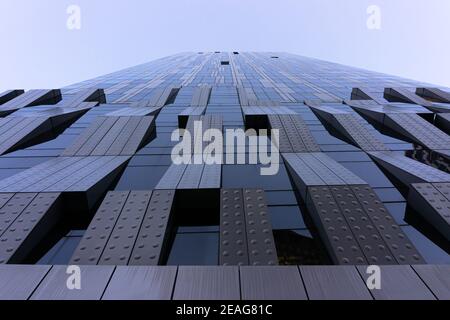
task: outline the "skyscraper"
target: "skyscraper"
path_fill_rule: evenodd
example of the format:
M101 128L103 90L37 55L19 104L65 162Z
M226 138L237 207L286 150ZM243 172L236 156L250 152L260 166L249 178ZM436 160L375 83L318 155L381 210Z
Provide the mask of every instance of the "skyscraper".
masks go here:
M178 54L56 90L10 90L0 96L0 299L254 299L450 299L450 241L450 89L285 53L202 52ZM368 287L365 280L372 274L368 265L378 266L384 280L382 289ZM66 279L79 270L82 288L71 288ZM185 162L177 163L174 150L182 150ZM7 290L13 286L21 290Z

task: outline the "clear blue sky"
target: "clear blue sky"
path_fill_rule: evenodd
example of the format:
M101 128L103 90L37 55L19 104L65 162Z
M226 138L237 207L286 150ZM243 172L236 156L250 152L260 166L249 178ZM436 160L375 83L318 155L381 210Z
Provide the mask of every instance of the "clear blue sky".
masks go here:
M257 0L17 0L0 0L0 39L1 43L0 76L0 90L11 88L51 88L63 86L182 51L234 51L285 51L378 71L450 87L450 0L279 0L275 1ZM81 30L71 31L65 26L68 16L66 12L68 5L78 5L81 10ZM366 11L369 5L377 5L381 11L381 30L369 30L366 23L369 16Z

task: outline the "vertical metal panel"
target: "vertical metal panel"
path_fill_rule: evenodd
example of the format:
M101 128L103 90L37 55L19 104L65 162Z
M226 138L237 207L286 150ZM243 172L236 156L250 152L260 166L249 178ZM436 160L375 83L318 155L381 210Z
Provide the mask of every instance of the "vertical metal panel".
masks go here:
M249 265L277 265L278 263L277 252L275 246L269 212L266 202L264 191L260 189L244 189L243 192L246 226L249 260Z
M308 191L308 195L306 203L309 212L321 236L322 240L327 247L328 252L334 263L350 265L353 264L367 264L366 260L344 217L332 195L330 189L326 187L311 187Z
M415 271L439 300L450 300L450 265L414 265L413 268Z
M434 300L436 299L432 293L417 275L409 265L403 265L399 266L380 266L381 275L381 288L372 290L371 293L376 300ZM366 282L371 274L367 274L367 267L363 266L356 267L363 278Z
M168 169L155 188L155 189L160 190L165 190L176 189L187 167L187 165L178 165L172 164Z
M94 265L98 263L112 231L125 204L129 194L128 190L127 192L109 192L105 198L93 219L71 259L71 264L86 265Z
M300 270L305 286L308 295L310 300L372 300L372 298L367 287L354 266L337 266L329 267L325 266L321 267L317 266L318 267L301 266Z
M245 214L242 194L242 190L238 189L221 189L220 210L220 246L219 265L245 265L249 264L249 261L247 245L247 238Z
M192 267L184 266L179 268L173 299L176 300L240 300L239 270L238 267L225 266L221 267Z
M154 128L154 117L148 116L144 116L146 117L142 117L140 122L136 129L131 135L129 140L128 140L121 153L121 155L134 155L144 142L150 135Z
M98 264L105 265L127 265L129 260L139 231L151 197L152 193L151 191L132 191L130 193L111 234L100 259Z
M26 265L0 265L0 300L27 300L51 268L50 266Z
M90 154L90 155L97 156L105 155L110 147L115 141L119 136L125 136L123 131L128 125L129 120L130 121L131 117L118 117L117 120L107 133L97 144Z
M167 254L166 249L168 237L169 235L167 230L171 221L171 217L175 192L174 190L158 190L153 192L150 203L144 217L129 263L131 265L156 265L161 264L163 259Z
M75 142L63 151L62 156L72 156L76 155L78 151L96 132L103 124L107 119L107 117L96 117L93 123L86 129L85 129L75 141Z
M170 300L173 292L177 271L177 267L172 267L168 266L162 267L154 266L148 267L122 266L118 266L115 271L102 298L104 300Z
M361 186L351 186L352 189L356 197L370 219L378 230L381 236L387 244L391 252L399 264L414 263L424 263L424 260L411 242L395 221L371 187L365 185Z
M59 220L62 212L61 203L61 198L59 193L40 193L32 201L3 234L0 238L0 263L23 263L27 256L39 243L55 225Z
M248 266L246 267L240 267L240 278L242 297L243 300L307 300L306 292L298 269L296 266L276 267L262 267Z
M408 199L408 205L411 207L429 223L440 232L443 237L450 241L450 202L433 184L423 183L421 184L411 184Z
M389 248L379 233L377 229L369 218L349 186L336 186L329 188L332 194L352 232L362 251L367 260L371 264L396 264L396 260L392 255Z
M105 289L113 273L115 267L111 266L79 266L81 272L80 277L81 285L81 289L70 289L70 274L67 266L53 266L53 267L33 294L30 300L100 300Z

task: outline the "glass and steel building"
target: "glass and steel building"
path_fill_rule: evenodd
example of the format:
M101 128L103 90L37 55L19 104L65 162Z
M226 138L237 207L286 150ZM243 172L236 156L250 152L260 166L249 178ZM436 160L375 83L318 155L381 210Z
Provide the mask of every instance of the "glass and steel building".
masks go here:
M450 89L286 53L218 52L197 52L178 54L59 89L31 90L11 90L0 94L0 299L276 299L450 299ZM371 291L366 284L369 265L380 266L383 288ZM183 142L190 146L190 163L173 163L173 149ZM67 277L80 268L82 289L67 288ZM209 143L218 142L217 132L223 133L223 145L205 157ZM242 140L226 132L244 133L248 135ZM275 173L262 174L269 167L276 167ZM208 157L222 160L206 163ZM262 154L266 142L270 152Z

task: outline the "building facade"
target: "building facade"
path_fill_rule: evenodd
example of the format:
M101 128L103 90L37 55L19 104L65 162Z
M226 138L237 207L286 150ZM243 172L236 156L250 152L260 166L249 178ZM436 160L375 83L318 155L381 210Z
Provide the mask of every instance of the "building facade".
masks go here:
M450 116L450 89L286 53L200 52L179 54L55 90L11 90L0 95L0 289L0 299L295 299L382 299L395 298L450 299ZM369 265L379 266L386 286L373 292L366 285ZM78 270L87 285L81 290L67 288L68 265ZM174 147L186 146L188 163L174 163ZM11 292L11 283L23 285L21 290ZM263 174L270 167L276 170Z

